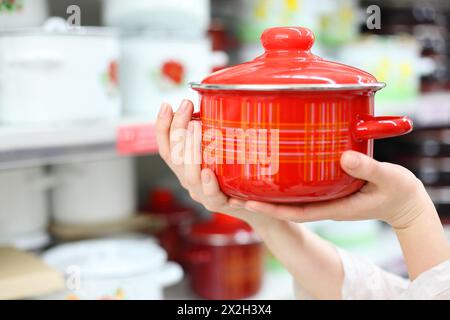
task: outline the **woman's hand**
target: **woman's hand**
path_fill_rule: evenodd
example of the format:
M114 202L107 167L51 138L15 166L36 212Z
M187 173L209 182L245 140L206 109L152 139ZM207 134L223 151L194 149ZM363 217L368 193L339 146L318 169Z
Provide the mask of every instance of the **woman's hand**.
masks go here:
M341 158L341 166L344 171L354 177L367 181L363 188L354 194L340 199L294 206L271 204L253 201L248 201L243 205L246 210L265 214L287 220L301 222L330 219L343 221L376 219L387 222L396 229L403 229L408 227L416 221L424 212L434 208L433 204L421 182L408 170L398 165L387 163L379 162L366 155L352 151L346 151Z
M287 221L301 222L330 219L335 220L354 220L377 219L388 223L394 227L403 250L407 266L412 280L424 271L450 258L450 249L436 211L422 183L408 170L398 165L379 162L363 154L351 151L345 152L341 159L341 166L349 175L367 181L364 187L354 194L337 200L299 205L282 205L232 199L222 193L214 173L208 169L201 170L201 125L196 121L191 121L193 106L190 101L184 100L175 114L167 103L162 105L157 122L157 140L160 154L195 201L200 202L210 211L228 214L248 222L263 239L271 250L302 285L317 297L328 297L331 291L333 297L339 297L343 279L343 271L338 255L333 247L298 225ZM287 248L299 249L293 251Z
M356 193L347 197L335 200L301 205L282 205L251 201L245 201L229 198L221 192L216 178L213 172L208 169L201 170L201 125L196 121L191 121L193 109L192 101L184 100L175 115L169 104L163 104L158 117L157 126L157 138L160 154L179 179L183 187L187 189L194 200L201 203L210 211L226 213L237 217L249 222L272 222L276 219L303 222L329 219L334 220L358 220L375 219L385 221L397 229L406 228L412 223L428 208L433 205L422 184L411 172L400 166L388 163L379 162L363 154L351 151L345 152L341 159L341 166L349 175L367 181L364 187Z
M191 117L193 112L193 103L187 100L184 100L174 115L170 105L165 103L162 104L158 117L156 127L156 136L160 155L175 174L184 188L187 189L192 199L202 204L211 212L218 212L228 214L244 220L254 227L263 226L270 222L279 221L269 216L256 214L245 209L241 201L229 198L221 192L218 182L214 173L209 169L205 169L201 170L201 125L196 121L191 121Z

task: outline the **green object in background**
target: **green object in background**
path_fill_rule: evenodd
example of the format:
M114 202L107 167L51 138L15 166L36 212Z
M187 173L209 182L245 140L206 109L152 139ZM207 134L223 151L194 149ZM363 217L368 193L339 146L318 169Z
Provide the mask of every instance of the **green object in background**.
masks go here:
M278 261L278 259L274 257L272 253L266 248L265 249L265 261L264 259L265 269L267 269L269 271L280 272L285 270L285 269L282 264Z
M278 26L300 26L307 27L315 31L318 31L318 14L327 6L319 6L315 0L246 0L238 2L240 6L237 11L238 16L237 29L237 35L241 42L248 43L253 43L258 42L263 31L268 28Z
M427 74L432 73L434 69L434 62L430 59L420 57L420 47L416 39L406 35L398 36L377 36L373 35L364 37L355 42L349 43L340 48L337 60L341 62L361 69L375 76L378 81L386 83L386 87L376 94L377 103L402 102L408 102L416 99L420 91L420 76Z
M0 12L2 11L6 11L11 12L20 10L24 7L23 6L22 0L0 0Z
M356 0L336 0L328 4L332 7L331 9L323 12L319 17L319 29L315 32L317 41L321 42L322 44L335 47L336 46L344 45L349 42L354 41L359 36L359 26L357 14L358 7Z
M376 241L381 229L381 224L377 221L360 221L344 222L326 221L318 226L315 230L318 235L324 239L340 247L347 248L370 245Z

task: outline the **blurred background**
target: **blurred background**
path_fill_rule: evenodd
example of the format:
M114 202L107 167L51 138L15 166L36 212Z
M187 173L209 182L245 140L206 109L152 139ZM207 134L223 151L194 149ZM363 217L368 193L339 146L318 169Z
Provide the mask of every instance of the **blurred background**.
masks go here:
M328 0L133 0L0 0L0 298L63 299L292 299L292 278L269 253L247 225L227 217L207 211L192 201L157 154L153 124L161 101L168 101L176 108L183 98L199 99L186 83L200 80L215 70L252 59L263 53L258 38L264 29L272 26L299 25L311 28L317 37L313 52L325 58L356 66L371 73L388 86L376 95L376 113L408 115L414 119L415 131L407 136L375 142L375 158L407 166L424 182L444 223L450 223L450 2L446 0ZM308 224L311 229L337 245L364 256L392 272L407 275L399 247L390 228L378 222L324 222ZM373 28L369 17L380 10L380 28Z

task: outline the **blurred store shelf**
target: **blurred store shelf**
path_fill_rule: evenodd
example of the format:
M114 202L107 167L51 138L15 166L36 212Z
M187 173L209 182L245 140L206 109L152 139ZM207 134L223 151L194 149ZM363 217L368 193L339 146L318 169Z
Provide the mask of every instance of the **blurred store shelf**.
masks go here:
M389 103L380 101L376 101L376 113L380 115L407 115L413 118L415 127L417 129L423 128L444 127L450 126L450 92L436 92L434 93L429 93L420 95L415 99L406 101L390 102Z
M157 149L154 133L154 126L144 118L125 118L117 121L105 122L85 122L77 124L6 126L0 127L0 169L49 164L80 160L88 160L114 156L118 154L129 155L148 154L155 153ZM403 114L411 116L414 120L417 129L425 127L443 127L450 125L450 93L431 93L418 96L415 100L391 103L377 103L377 114Z
M450 127L450 93L446 92L441 92L439 93L433 93L422 95L418 98L416 102L415 107L414 119L418 128L425 127Z
M85 122L77 124L5 126L0 127L0 169L14 168L28 166L51 164L71 161L96 159L115 156L119 153L124 155L145 154L156 152L157 148L153 130L153 125L144 119L134 118L124 118L120 120L108 122Z
M261 289L259 293L249 298L249 299L262 300L275 300L292 299L294 298L293 283L293 278L287 271L281 270L267 272L265 273ZM183 281L175 285L165 289L165 298L173 300L195 300L200 299L190 290L188 279L185 278Z
M394 232L387 227L382 229L376 241L369 244L348 248L344 248L351 253L367 259L383 268L395 272L397 268L398 263L402 261L402 253ZM283 269L278 269L274 271L266 271L263 281L262 287L260 291L257 295L250 297L250 299L266 300L277 299L294 299L293 279L291 275ZM166 299L199 299L190 289L188 279L184 279L183 281L165 290L165 295ZM403 273L402 270L398 273Z

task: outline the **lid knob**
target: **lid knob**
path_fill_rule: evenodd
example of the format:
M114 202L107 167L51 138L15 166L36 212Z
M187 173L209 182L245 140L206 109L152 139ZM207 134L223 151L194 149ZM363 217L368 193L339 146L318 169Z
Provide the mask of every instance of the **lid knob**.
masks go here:
M286 50L309 51L313 44L315 39L314 34L310 29L302 27L274 27L265 30L261 36L261 42L266 51L277 50Z

